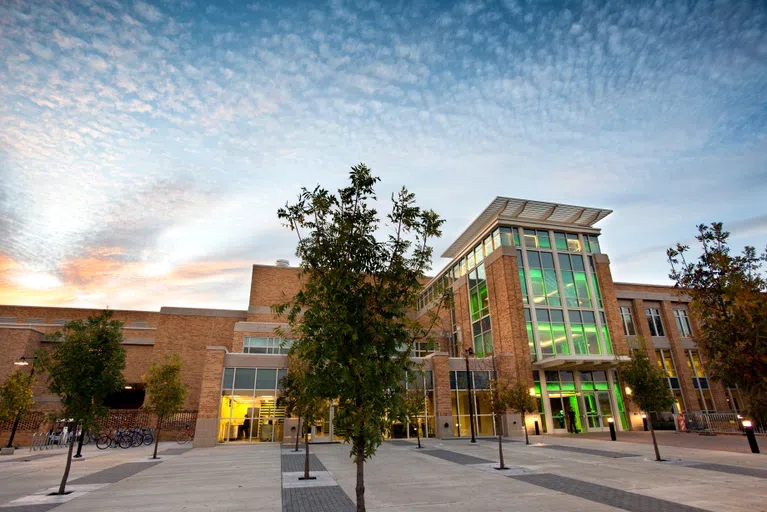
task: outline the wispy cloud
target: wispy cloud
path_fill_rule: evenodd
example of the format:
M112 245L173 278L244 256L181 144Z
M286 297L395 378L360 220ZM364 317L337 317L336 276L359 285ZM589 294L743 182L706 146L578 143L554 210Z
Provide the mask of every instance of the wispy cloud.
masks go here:
M438 254L495 195L509 195L614 208L615 212L604 224L606 248L614 254L616 279L664 281L663 260L629 266L620 259L661 241L689 238L697 222L751 218L767 193L767 109L767 8L762 2L667 2L660 8L639 3L574 2L558 10L523 0L461 2L450 6L334 1L305 9L278 2L204 4L99 1L32 3L12 0L0 8L0 30L3 34L0 91L0 251L31 275L51 275L65 287L89 288L66 301L94 306L107 284L86 275L141 274L130 265L158 269L228 261L268 261L292 255L293 237L280 228L273 212L302 185L339 185L349 165L363 160L384 176L388 188L405 183L449 220ZM243 287L230 302L206 292L184 291L201 305L234 307L248 298ZM94 254L119 246L120 256L93 261ZM766 240L763 231L751 230L756 246ZM156 291L151 300L171 300L174 296ZM151 297L138 291L131 305Z

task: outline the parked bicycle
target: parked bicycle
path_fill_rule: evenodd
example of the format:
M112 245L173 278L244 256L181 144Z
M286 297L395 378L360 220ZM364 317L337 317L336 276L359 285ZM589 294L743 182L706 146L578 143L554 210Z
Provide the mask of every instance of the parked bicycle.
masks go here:
M177 435L177 440L176 438L177 443L182 445L187 443L193 439L193 431L189 425L185 425L185 429Z

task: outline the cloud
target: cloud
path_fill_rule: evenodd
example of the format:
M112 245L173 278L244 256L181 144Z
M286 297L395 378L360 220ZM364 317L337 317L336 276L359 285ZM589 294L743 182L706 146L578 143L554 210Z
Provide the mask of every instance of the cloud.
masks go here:
M555 12L529 1L467 2L451 6L336 1L304 10L280 3L232 4L206 16L204 6L92 1L76 8L65 2L37 5L13 0L0 21L4 37L0 92L0 250L24 267L78 288L81 297L96 296L110 270L139 276L129 265L151 266L150 273L206 261L271 261L292 255L292 240L280 227L273 212L303 185L338 186L352 162L367 161L392 189L403 183L449 220L435 250L438 255L495 194L614 208L615 213L604 222L604 245L615 255L613 269L618 279L664 279L663 260L655 256L633 265L631 254L643 254L659 240L685 239L699 222L748 218L764 202L767 126L763 97L767 74L767 8L760 4L695 3L652 8L630 2L604 5L581 1ZM758 247L766 235L757 223L744 230ZM108 259L98 251L118 246L123 252ZM204 293L215 303L212 284Z

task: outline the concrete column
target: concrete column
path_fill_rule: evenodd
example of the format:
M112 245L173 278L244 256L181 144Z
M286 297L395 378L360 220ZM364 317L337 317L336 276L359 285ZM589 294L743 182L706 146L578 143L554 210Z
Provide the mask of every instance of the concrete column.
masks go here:
M666 335L670 343L672 356L673 357L686 407L688 411L694 411L702 409L699 399L699 393L694 387L692 381L692 375L688 364L689 358L687 352L683 346L682 341L677 328L673 313L672 303L669 301L662 301L660 311L661 317Z
M199 400L197 421L193 443L193 447L210 447L216 445L220 413L221 393L221 386L226 349L222 347L208 347L205 354L200 396Z
M432 356L434 383L434 390L436 402L435 416L436 422L436 436L439 438L450 438L454 437L454 427L452 413L452 407L449 374L448 355L445 353L438 353Z

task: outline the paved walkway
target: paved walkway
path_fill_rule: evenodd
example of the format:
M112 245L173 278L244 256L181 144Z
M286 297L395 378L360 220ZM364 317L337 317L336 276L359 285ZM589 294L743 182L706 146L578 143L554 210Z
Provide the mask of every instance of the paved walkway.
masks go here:
M722 434L713 436L694 433L679 433L672 431L656 431L656 437L660 446L665 446L681 448L688 448L721 451L727 451L739 453L751 453L748 442L744 435L736 435ZM650 432L634 431L630 432L618 432L617 435L620 441L625 442L643 444L651 443ZM575 435L569 434L556 434L549 437L556 437L564 439L573 437L592 440L609 441L610 437L609 432L596 432ZM767 437L758 435L757 439L762 451L767 451Z
M385 442L365 467L367 509L371 511L504 510L556 510L602 512L622 510L632 512L767 511L767 456L666 446L660 448L666 462L654 462L652 445L580 437L534 437L530 447L518 442L503 443L508 470L498 471L498 446L493 440L480 440L475 446L464 440L425 440L422 451L407 441ZM71 487L81 494L65 504L19 505L19 501L57 485L63 469L64 451L38 458L20 455L0 460L0 512L71 512L200 511L353 512L357 470L349 457L349 445L312 445L311 470L317 480L301 481L304 454L275 444L236 445L190 450L171 443L161 449L162 462L147 461L150 448L99 451L86 449L86 459L73 463Z

